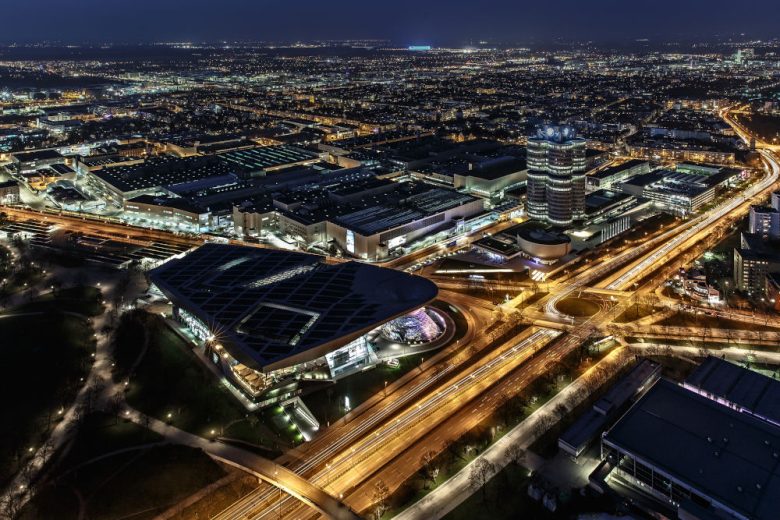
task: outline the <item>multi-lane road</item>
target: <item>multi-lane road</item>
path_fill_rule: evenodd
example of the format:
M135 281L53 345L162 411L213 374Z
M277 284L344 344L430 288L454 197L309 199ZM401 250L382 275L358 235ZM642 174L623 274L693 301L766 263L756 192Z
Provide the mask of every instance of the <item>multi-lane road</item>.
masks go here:
M460 372L448 364L427 384L411 389L405 398L395 398L362 419L356 420L352 431L335 441L324 437L302 453L302 459L290 467L340 498L357 511L365 511L373 504L372 484L379 477L393 489L418 469L421 450L436 450L480 421L486 412L498 406L496 388L521 385L544 373L549 364L564 357L581 343L593 329L601 328L625 310L627 303L618 303L599 312L589 319L579 321L572 334L553 342L560 333L549 329L540 329L513 346L489 354ZM776 183L780 174L780 164L772 151L762 150L768 173L741 196L731 200L700 217L657 235L639 246L625 249L592 267L580 270L564 283L554 284L544 306L550 319L572 322L559 311L556 304L573 293L595 284L609 290L625 290L704 239L713 227L740 218L754 198L764 193ZM271 499L268 491L260 491L235 503L219 518L268 518L275 511L289 517L307 516L299 503L291 499L283 500L278 511L267 509Z
M443 293L444 298L464 313L468 327L467 334L393 385L323 431L311 441L281 457L276 463L359 512L366 512L373 504L372 486L380 478L392 491L419 469L422 453L440 451L444 445L469 431L503 403L504 396L516 393L547 371L549 367L577 348L594 330L603 328L630 305L625 298L604 306L592 317L576 319L561 313L558 303L579 291L594 289L616 294L635 294L639 283L705 241L713 228L732 223L743 216L751 204L778 183L780 164L773 148L761 142L761 153L767 173L740 195L689 221L658 232L632 247L623 247L591 263L585 264L548 284L549 295L538 304L539 311L526 307L525 316L538 324L564 323L569 333L537 325L496 343L483 333L496 319L491 310L478 300L457 292ZM13 218L42 220L68 229L102 237L165 242L196 247L208 238L178 235L171 232L135 227L103 219L64 215L19 208L4 208ZM223 511L218 518L256 520L273 516L308 517L313 512L292 497L278 497L275 490L262 486ZM433 245L403 258L386 262L387 267L401 268L448 250L444 245ZM723 117L744 140L751 139L746 130L724 110ZM504 221L489 228L495 232L513 223Z
M425 388L413 387L393 401L366 413L365 419L348 423L337 441L318 443L320 449L307 450L305 459L289 467L335 495L347 497L347 504L358 510L364 505L365 497L359 493L353 505L348 497L373 474L444 421L535 354L561 333L547 328L523 333L522 339L509 341L490 351L468 367L458 370L456 363L450 363L431 378L432 382L418 383ZM262 504L268 500L267 492L259 491L235 503L217 518L263 518ZM297 504L290 500L289 507L295 508Z

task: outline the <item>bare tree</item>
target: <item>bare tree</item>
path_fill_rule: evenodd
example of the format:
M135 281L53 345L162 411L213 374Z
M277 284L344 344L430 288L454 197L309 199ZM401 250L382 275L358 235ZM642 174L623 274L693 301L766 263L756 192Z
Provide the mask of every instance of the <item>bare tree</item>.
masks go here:
M382 479L380 479L375 482L373 493L374 510L375 518L378 520L382 517L387 510L388 506L387 501L389 494L389 489Z
M525 449L522 448L519 443L513 443L508 446L507 453L511 462L517 465L521 465L525 461L526 453Z
M553 414L560 419L564 418L568 413L568 408L562 403L560 403L555 405L553 409Z
M486 485L496 471L495 465L482 456L473 465L469 475L471 488L475 490L482 489L483 499L484 500L486 496Z
M435 463L436 455L435 451L427 451L420 457L420 463L427 487L427 480L431 480L432 484L434 484L439 473L439 466Z

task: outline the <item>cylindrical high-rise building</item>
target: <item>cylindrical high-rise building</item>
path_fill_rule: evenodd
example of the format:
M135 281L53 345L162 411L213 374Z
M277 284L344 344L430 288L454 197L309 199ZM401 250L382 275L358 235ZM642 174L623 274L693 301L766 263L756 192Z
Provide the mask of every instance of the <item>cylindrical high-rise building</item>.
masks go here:
M528 167L527 204L527 211L530 218L547 222L555 226L568 227L576 220L583 218L585 209L585 140L577 137L574 129L567 126L545 126L538 131L537 136L528 139L527 158Z

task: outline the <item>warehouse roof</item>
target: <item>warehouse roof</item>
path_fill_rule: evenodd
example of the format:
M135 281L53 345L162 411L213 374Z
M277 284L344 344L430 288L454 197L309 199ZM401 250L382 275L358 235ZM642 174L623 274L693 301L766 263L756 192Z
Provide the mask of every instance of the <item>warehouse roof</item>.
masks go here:
M741 367L720 358L709 356L686 380L685 385L719 398L726 400L761 418L774 423L780 426L780 381Z
M780 428L729 408L666 380L660 380L605 434L604 442L617 446L637 459L674 479L749 518L757 520L775 519L780 508Z

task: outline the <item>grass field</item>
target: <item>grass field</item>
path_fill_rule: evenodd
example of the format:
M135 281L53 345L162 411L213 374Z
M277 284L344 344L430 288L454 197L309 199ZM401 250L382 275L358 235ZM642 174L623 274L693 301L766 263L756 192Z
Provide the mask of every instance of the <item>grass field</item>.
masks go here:
M162 441L163 437L159 434L128 421L122 420L113 415L97 412L86 417L79 427L78 433L66 456L58 462L55 473L62 474L97 457L119 450Z
M614 319L614 323L628 323L651 315L657 311L653 305L639 304L635 305L632 305L626 310Z
M81 314L88 316L96 316L102 314L104 310L101 291L95 287L85 286L68 288L48 293L29 303L26 303L13 308L8 312L53 312L64 311Z
M43 488L18 516L19 520L54 518L62 520L88 518L97 520L122 518L149 519L202 488L224 476L224 470L201 451L183 446L167 445L122 453L91 463L64 477L55 484Z
M364 402L373 395L384 390L384 381L391 383L420 365L422 358L431 356L436 353L427 353L398 358L399 365L396 369L386 364L381 364L372 369L352 375L325 389L304 397L303 400L307 406L323 424L334 421L345 415L345 398L349 398L351 409Z
M574 494L559 496L560 509L554 513L547 510L540 504L527 495L527 488L530 481L528 469L511 463L491 479L483 490L476 492L443 518L447 520L507 520L511 519L534 520L548 520L568 518L576 518L578 513L612 511L614 506L608 498Z
M582 298L569 297L562 300L557 304L556 308L561 312L570 316L581 317L588 317L597 313L600 309L599 304L593 301Z
M714 328L740 330L776 331L780 330L780 322L775 326L749 323L706 315L678 312L665 319L658 322L659 325L689 327L694 327L699 328L703 327Z
M95 346L92 329L85 318L53 312L38 315L0 317L0 351L3 361L0 365L0 406L3 410L3 419L0 423L0 483L5 482L17 468L17 464L23 460L29 448L37 446L45 439L47 430L57 421L59 410L70 405L90 368Z
M149 339L149 346L129 380L127 400L130 405L149 415L171 423L177 427L201 436L210 436L211 429L221 436L236 438L250 443L273 447L277 440L271 438L270 430L259 421L255 421L252 416L202 363L191 350L190 345L172 330L159 316L148 315L143 324ZM118 368L125 371L141 352L144 334L136 327L125 328L121 324L115 341L122 346L116 356Z

